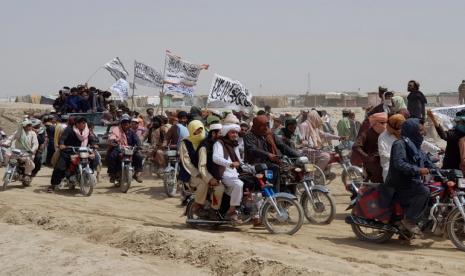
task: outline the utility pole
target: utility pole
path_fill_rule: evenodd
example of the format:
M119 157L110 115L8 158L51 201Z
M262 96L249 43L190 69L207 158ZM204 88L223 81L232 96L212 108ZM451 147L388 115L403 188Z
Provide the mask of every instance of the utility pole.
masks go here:
M308 72L307 77L307 89L306 94L309 95L311 90L311 77L310 72Z

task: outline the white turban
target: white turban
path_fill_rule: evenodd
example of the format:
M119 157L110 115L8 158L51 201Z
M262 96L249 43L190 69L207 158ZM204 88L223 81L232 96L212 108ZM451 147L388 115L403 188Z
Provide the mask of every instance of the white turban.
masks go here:
M216 124L211 124L209 127L209 129L210 131L215 130L220 130L222 129L222 125L218 123Z
M234 114L231 113L227 115L223 120L223 124L239 124L239 120L238 119Z
M24 120L21 124L24 128L25 127L28 125L32 125L32 121L28 119Z
M223 137L227 135L230 131L234 130L238 132L240 131L240 126L236 124L230 124L226 125L223 125L222 129L221 130L221 136L223 136Z

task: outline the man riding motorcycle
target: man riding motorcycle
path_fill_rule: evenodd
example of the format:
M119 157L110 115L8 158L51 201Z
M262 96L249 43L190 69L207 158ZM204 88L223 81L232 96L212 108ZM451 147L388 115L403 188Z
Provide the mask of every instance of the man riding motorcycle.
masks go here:
M32 176L32 172L35 168L34 161L34 156L39 146L36 133L33 131L32 124L32 120L26 119L20 124L19 129L15 132L5 141L3 145L8 147L14 143L14 147L23 151L31 155L25 158L25 166L24 171L25 175L24 180L30 182ZM5 161L8 163L8 160Z
M202 213L202 208L205 202L208 191L209 183L215 184L211 178L207 179L200 173L198 168L199 162L198 150L201 143L205 136L205 129L203 123L198 120L193 120L188 126L189 136L181 141L179 148L180 164L179 179L184 182L189 184L190 188L195 189L195 202L193 208L194 213L199 216L208 216L209 214ZM218 204L213 204L215 209L218 210L220 205ZM220 194L220 189L215 193L215 197ZM221 197L218 197L216 203L221 202Z
M273 178L270 182L276 185L278 184L280 168L278 164L280 163L279 154L286 155L290 157L299 157L301 154L294 150L282 142L276 135L272 134L269 128L269 118L265 115L259 115L253 119L253 125L251 131L244 136L244 141L245 151L244 158L247 163L252 164L264 163L267 164L269 170L273 170Z
M38 149L34 157L34 163L35 167L32 172L32 177L35 177L36 175L40 170L43 162L42 163L43 159L42 156L45 149L45 144L47 141L47 135L46 130L42 123L39 119L33 119L32 121L33 131L36 133L38 141Z
M120 161L119 154L120 156L120 146L129 146L136 147L141 145L141 143L135 132L130 128L131 117L125 113L121 118L119 126L113 126L110 130L108 138L109 148L109 153L107 156L108 164L108 173L110 177L110 182L114 184L121 170ZM132 162L135 172L133 177L137 182L142 183L143 181L141 176L143 169L143 157L140 153L136 151L133 156Z
M389 189L394 190L394 198L398 200L405 211L405 216L401 223L410 231L415 234L422 235L421 230L416 224L423 214L426 207L429 196L429 190L424 185L421 177L429 174L429 169L434 166L425 154L421 150L421 145L423 141L425 133L423 122L416 118L410 118L403 123L401 131L401 139L394 142L392 146L389 170L385 186L380 186L384 198L391 193Z
M233 223L241 223L238 217L236 208L241 205L243 193L243 187L244 183L239 179L239 174L237 170L240 166L241 161L238 140L238 133L240 130L240 126L236 124L228 124L223 126L221 133L221 138L214 144L213 151L213 162L219 166L221 178L223 183L227 188L227 192L230 196L230 207L226 215Z
M223 194L225 189L221 182L220 183L221 177L219 174L219 166L213 162L213 146L218 139L220 139L220 132L222 128L222 125L217 123L218 124L212 124L209 126L210 130L208 136L202 142L198 150L198 170L202 179L209 185L201 188L209 187L212 191L212 210L218 211L221 205ZM207 193L202 192L199 194L196 193L196 202L200 202L202 206L206 199ZM217 212L213 214L209 214L209 218L216 220L218 219ZM205 195L205 198L199 198L197 197ZM197 185L197 191L199 188Z
M188 116L187 112L183 111L180 111L177 116L178 120L178 122L171 127L166 134L165 140L163 144L163 147L169 147L178 148L181 141L184 139L188 136L189 136L189 132L187 128L186 128L188 120Z
M72 152L65 150L69 147L89 147L94 145L95 141L89 139L89 129L87 125L87 121L85 117L80 117L75 120L73 125L69 123L61 135L58 143L58 147L60 150L60 155L57 163L54 168L51 179L51 185L47 191L52 193L55 189L61 182L66 175L66 171L70 165ZM91 162L91 169L95 169L95 162Z

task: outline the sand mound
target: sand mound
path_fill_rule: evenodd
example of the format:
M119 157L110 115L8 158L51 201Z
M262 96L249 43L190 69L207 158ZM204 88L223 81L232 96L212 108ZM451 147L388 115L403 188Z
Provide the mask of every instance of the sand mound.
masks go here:
M1 206L0 211L0 221L11 224L18 225L32 224L46 230L53 230L61 232L84 235L86 240L111 246L134 254L151 255L183 262L199 267L208 267L215 275L303 275L307 275L311 272L304 268L290 266L278 261L255 256L249 252L235 251L218 242L208 241L210 242L192 240L170 233L166 230L149 227L139 227L135 229L110 225L102 226L94 221L75 218L58 218L51 215L44 215L34 211L25 209L15 210L7 206Z

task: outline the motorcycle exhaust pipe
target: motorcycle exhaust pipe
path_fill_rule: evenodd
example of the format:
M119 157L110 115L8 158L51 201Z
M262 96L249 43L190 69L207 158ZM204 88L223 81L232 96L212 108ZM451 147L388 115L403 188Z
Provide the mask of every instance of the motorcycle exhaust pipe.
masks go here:
M368 220L351 215L350 215L346 217L345 222L348 224L354 224L359 226L371 228L375 229L380 230L391 232L398 234L399 230L394 227L393 226L384 224L379 222Z
M215 221L211 220L195 219L187 219L186 222L190 224L231 224L231 222L229 221Z

